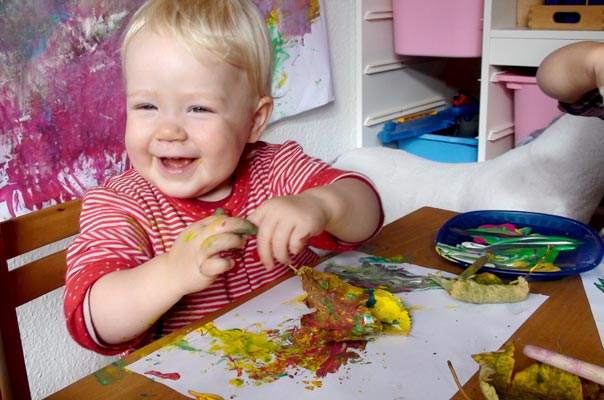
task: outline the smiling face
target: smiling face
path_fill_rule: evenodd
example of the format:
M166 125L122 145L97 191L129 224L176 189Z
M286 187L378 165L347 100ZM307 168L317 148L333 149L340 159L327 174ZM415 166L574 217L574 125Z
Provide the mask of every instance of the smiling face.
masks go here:
M132 40L128 46L124 62L127 102L126 147L133 166L147 180L169 196L181 198L199 198L210 201L217 201L227 196L231 189L230 180L246 144L258 141L272 110L272 100L267 97L260 98L251 88L245 72L225 62L209 51L200 49L195 56L181 43L167 34L160 34L143 29Z

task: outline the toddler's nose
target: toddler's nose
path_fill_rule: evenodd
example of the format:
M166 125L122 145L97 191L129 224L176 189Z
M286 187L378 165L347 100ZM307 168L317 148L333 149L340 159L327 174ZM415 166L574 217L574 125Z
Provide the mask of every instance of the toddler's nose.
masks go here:
M156 138L159 140L170 141L180 141L185 140L187 136L186 131L178 122L173 119L166 118L159 123L156 134Z

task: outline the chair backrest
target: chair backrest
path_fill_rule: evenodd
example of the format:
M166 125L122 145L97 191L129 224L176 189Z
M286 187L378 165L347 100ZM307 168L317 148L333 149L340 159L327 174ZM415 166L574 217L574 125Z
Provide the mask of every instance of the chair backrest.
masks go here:
M31 251L39 250L40 253L49 254L46 246L79 233L80 199L50 207L8 220L0 223L0 399L27 399L31 398L20 333L17 317L16 308L64 285L66 268L64 248L16 268L8 270L8 261Z

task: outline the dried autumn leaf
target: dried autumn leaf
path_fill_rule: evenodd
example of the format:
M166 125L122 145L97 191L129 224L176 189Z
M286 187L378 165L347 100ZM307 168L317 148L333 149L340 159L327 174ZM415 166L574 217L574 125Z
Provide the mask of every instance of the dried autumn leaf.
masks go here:
M579 377L551 366L545 364L535 363L524 370L517 373L514 377L512 384L516 389L525 393L529 393L534 395L541 399L579 400L583 399L581 383Z
M473 278L463 281L457 279L449 278L433 275L428 276L443 287L452 297L465 302L478 304L495 303L509 303L522 301L529 295L529 287L528 283L523 277L519 277L516 283L504 284L506 283L479 283L476 278L489 273L482 273Z
M481 365L479 375L481 391L487 400L547 400L551 399L562 400L581 400L591 398L584 396L581 379L577 376L545 364L535 363L512 376L515 361L513 357L515 349L513 343L508 343L499 351L472 355L473 359Z
M492 303L508 303L522 301L528 296L529 292L528 282L523 277L519 277L516 282L507 284L505 283L495 275L487 272L476 274L490 259L486 256L482 256L471 265L457 278L447 278L440 276L429 274L429 277L441 286L453 297L459 300L471 303L479 304Z
M510 386L512 381L512 375L515 363L514 356L514 346L510 343L501 350L493 352L472 355L472 357L480 366L480 382L481 390L487 399L497 399L497 393L504 390ZM493 390L495 392L493 398ZM489 393L488 398L486 393Z

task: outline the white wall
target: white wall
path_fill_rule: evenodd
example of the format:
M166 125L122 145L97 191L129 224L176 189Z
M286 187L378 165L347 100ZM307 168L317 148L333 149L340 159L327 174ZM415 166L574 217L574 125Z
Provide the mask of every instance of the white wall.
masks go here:
M330 161L345 150L356 147L355 117L356 107L356 85L355 81L356 67L356 4L347 0L329 0L323 2L324 7L323 12L326 17L331 51L332 76L334 81L335 102L295 117L279 121L270 126L263 139L275 143L290 139L298 141L310 155ZM61 290L58 290L19 308L19 314L33 399L41 398L60 389L72 382L91 373L113 361L115 358L100 356L77 346L67 333L63 319Z

